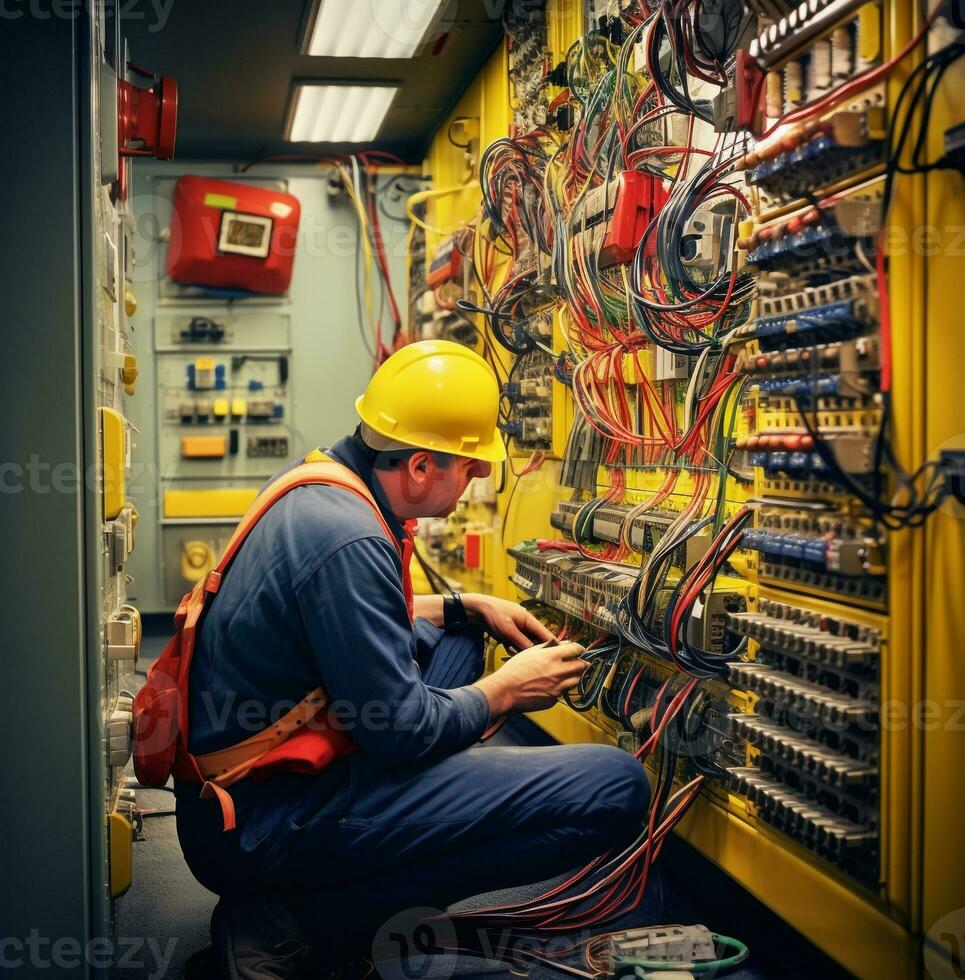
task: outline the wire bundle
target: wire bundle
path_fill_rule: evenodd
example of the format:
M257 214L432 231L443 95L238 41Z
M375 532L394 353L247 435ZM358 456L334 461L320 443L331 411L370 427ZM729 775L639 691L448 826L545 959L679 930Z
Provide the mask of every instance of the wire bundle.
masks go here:
M710 221L715 214L705 210L716 198L729 197L735 200L731 229L751 210L742 192L726 181L734 172L738 156L732 146L730 154L718 153L704 162L692 176L676 184L668 201L648 227L638 247L632 268L632 296L637 320L649 339L656 345L676 354L695 355L719 343L718 337L746 318L755 287L752 277L733 268L722 270L719 275L701 273L696 266L685 261L687 247L684 237L692 216L703 207ZM733 255L721 240L717 245L721 255Z

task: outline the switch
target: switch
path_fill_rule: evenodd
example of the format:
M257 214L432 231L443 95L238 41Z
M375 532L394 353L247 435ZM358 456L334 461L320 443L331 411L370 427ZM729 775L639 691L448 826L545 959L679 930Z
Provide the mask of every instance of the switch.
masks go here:
M124 696L120 696L107 724L108 748L109 762L111 766L121 768L127 765L132 753L132 698Z
M188 365L189 386L197 390L213 389L215 385L215 363L212 357L198 357L193 365Z
M183 543L180 567L182 578L189 583L194 583L207 575L208 571L215 567L217 558L214 552L207 542L199 540L194 540Z
M101 429L101 472L103 491L103 516L105 521L109 521L117 517L123 506L126 494L126 476L128 451L127 442L127 427L125 419L116 411L110 408L103 407L99 409Z
M121 373L125 391L128 395L133 396L135 392L135 383L138 376L138 366L136 356L132 353L126 353L124 356L124 364Z
M112 662L123 661L136 661L138 657L141 632L140 612L134 607L126 604L105 624L106 644L108 660Z

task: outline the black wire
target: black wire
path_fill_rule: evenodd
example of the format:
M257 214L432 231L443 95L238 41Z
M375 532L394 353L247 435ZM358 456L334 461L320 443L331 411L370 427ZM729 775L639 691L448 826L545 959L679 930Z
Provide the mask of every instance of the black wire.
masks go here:
M612 667L614 658L619 651L619 642L613 642L586 651L580 658L590 663L590 667L582 674L574 691L564 691L564 702L576 712L584 713L597 707L604 685Z
M909 74L899 91L889 123L887 134L888 159L882 205L883 222L890 209L897 174L911 174L951 165L942 158L932 164L923 164L919 158L924 149L937 85L945 71L965 53L965 43L953 42L923 59ZM910 168L901 165L912 126L920 108L923 112ZM906 113L896 140L902 109ZM910 95L909 105L905 108L905 100ZM936 76L933 84L929 87L932 76Z
M393 214L385 207L383 198L391 188L396 191L398 195L393 200L399 200L400 196L408 197L418 192L420 184L426 182L429 178L422 177L412 174L403 173L394 175L389 180L380 182L376 191L376 199L379 212L388 219L394 221L405 224L409 224L409 218L405 210L400 214ZM416 186L412 189L403 188L400 183L406 180L414 182Z
M441 572L438 571L422 554L419 548L415 547L413 552L430 585L437 594L448 594L452 591Z
M447 128L447 140L456 148L465 150L470 148L471 143L457 143L452 137L452 129L455 124L459 122L472 120L478 117L462 116L458 116L452 120Z

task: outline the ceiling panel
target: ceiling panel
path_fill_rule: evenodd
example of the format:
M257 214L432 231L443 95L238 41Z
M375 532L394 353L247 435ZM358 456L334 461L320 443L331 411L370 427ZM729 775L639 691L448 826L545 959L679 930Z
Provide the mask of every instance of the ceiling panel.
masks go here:
M419 162L430 137L502 37L499 0L452 0L421 56L406 60L313 58L300 54L301 39L309 18L312 0L217 0L182 0L170 4L168 19L161 24L144 19L125 22L122 29L129 42L130 60L151 70L176 77L180 94L177 159L249 161L261 157L304 150L322 153L360 148L326 144L294 146L282 140L293 80L377 80L397 82L401 88L375 145L398 154L410 162ZM335 0L335 2L379 3L375 0Z

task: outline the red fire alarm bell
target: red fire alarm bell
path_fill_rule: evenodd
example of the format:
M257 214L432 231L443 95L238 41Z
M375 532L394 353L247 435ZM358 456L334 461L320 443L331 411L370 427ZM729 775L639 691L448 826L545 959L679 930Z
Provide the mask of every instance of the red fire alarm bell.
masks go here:
M194 175L180 177L175 186L171 232L167 260L167 271L172 280L181 284L237 289L264 294L283 294L290 284L301 208L296 197L286 193L243 183L216 180Z
M138 156L169 160L173 158L176 137L178 102L178 85L171 76L159 76L128 61L127 70L131 75L148 79L153 83L148 87L134 84L123 78L116 79L118 174L116 197L126 201L130 179L128 158Z

